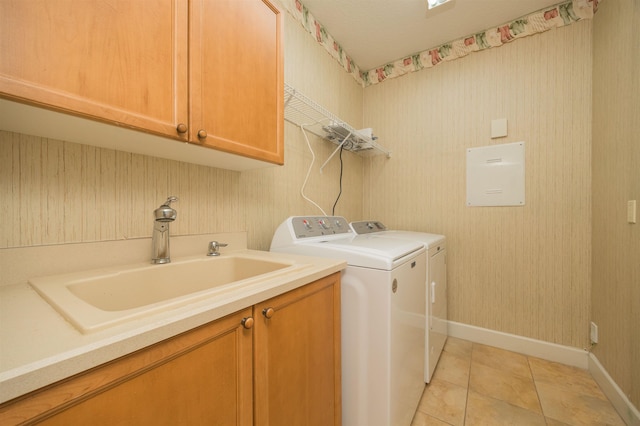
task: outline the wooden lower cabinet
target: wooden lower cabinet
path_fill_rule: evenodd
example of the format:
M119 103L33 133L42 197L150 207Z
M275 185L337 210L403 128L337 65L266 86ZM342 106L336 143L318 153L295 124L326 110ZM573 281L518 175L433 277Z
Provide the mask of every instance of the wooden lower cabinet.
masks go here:
M341 425L340 336L340 274L336 273L307 285L108 363L0 405L0 424L4 426L20 424L66 425L244 425ZM269 319L261 313L271 307L273 315Z
M252 425L252 332L241 325L242 318L251 316L253 310L249 308L213 322L40 390L0 407L0 424L91 425Z
M338 273L254 306L255 325L254 329L255 361L254 381L255 391L255 425L260 426L287 426L291 425L322 426L341 424L341 409L340 282Z

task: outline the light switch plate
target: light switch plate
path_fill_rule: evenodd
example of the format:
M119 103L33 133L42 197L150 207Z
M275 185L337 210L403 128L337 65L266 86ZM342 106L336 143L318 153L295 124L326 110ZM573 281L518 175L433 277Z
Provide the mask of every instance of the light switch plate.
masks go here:
M590 339L593 344L598 343L598 327L593 320L590 324Z
M495 119L491 121L491 138L498 138L507 136L507 121L506 117L501 119Z
M627 219L628 223L633 224L637 223L636 222L636 200L630 200L628 201L627 210Z

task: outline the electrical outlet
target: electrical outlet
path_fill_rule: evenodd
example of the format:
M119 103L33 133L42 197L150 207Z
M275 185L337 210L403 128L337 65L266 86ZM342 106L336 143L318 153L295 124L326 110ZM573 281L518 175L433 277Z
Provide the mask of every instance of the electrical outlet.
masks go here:
M598 326L592 321L590 324L590 338L592 343L598 343Z

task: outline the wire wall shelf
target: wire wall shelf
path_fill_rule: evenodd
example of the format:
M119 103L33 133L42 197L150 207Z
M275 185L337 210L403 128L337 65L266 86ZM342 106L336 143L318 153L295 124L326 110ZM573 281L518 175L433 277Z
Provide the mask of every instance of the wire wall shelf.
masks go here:
M338 145L343 145L343 149L366 155L385 154L389 159L391 152L377 143L370 129L357 130L337 117L332 113L292 87L285 83L284 97L285 119L290 122L320 137L328 140Z

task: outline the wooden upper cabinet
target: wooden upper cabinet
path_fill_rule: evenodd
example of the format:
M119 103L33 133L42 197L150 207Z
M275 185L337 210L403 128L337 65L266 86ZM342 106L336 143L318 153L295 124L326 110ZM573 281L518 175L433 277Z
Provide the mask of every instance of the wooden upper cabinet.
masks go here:
M283 54L281 44L282 14L273 4L266 0L192 0L190 12L190 30L191 140L225 151L278 164L284 163L283 132Z
M176 129L178 123L188 124L188 0L113 0L106 2L79 0L1 0L0 5L0 92L6 97L128 127L135 128L170 137L186 139L188 134L180 136Z
M280 10L267 0L28 0L0 0L0 96L26 103L176 139L187 141L250 158L278 164L284 163L282 14Z

